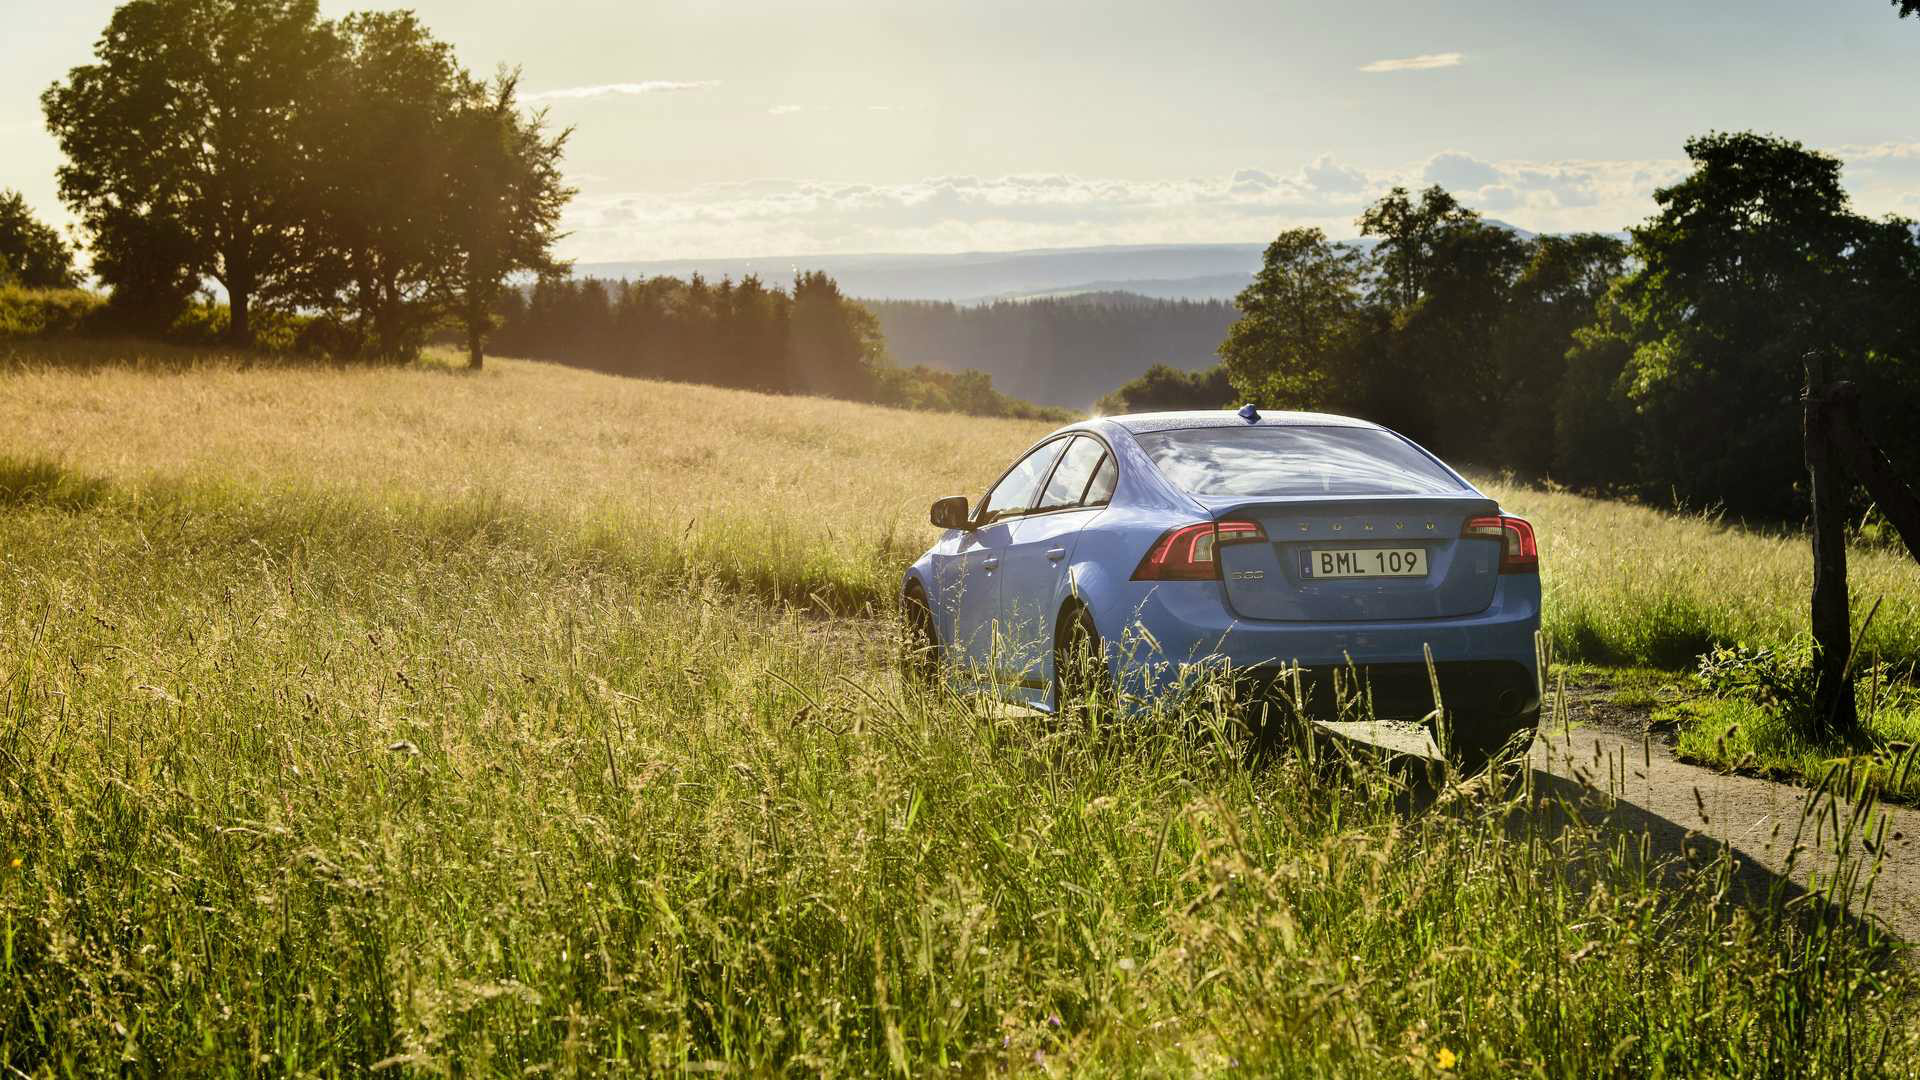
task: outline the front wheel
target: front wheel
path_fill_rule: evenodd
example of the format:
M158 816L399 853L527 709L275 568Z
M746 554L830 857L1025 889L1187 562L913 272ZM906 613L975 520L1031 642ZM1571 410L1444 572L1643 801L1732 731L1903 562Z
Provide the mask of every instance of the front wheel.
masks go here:
M938 680L940 650L931 609L922 591L917 586L907 591L903 599L904 633L902 639L900 662L902 675L911 684L922 686L933 686Z
M1111 701L1112 681L1101 640L1090 613L1085 607L1079 607L1061 622L1056 642L1054 660L1053 703L1056 713L1082 708L1094 701Z

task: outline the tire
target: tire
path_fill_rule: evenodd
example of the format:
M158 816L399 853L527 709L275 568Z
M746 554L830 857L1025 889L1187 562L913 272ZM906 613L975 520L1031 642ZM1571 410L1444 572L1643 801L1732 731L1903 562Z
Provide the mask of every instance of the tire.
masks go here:
M941 650L930 607L921 589L915 586L907 590L903 598L904 632L901 643L900 665L903 678L911 684L926 687L936 685L939 675Z
M1524 758L1531 745L1531 738L1519 739L1523 732L1530 736L1537 728L1538 712L1515 718L1507 718L1495 721L1482 720L1478 723L1468 720L1458 722L1452 738L1453 744L1449 757L1450 765L1463 776L1472 776L1511 759Z
M1054 657L1053 703L1056 714L1082 709L1092 702L1112 702L1112 681L1099 634L1088 609L1076 605L1071 614L1061 619L1057 630Z

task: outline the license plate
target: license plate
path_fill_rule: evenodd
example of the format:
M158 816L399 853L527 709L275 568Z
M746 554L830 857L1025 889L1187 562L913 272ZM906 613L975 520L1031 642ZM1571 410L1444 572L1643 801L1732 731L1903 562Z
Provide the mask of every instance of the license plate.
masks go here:
M1311 549L1307 551L1303 566L1303 576L1312 579L1390 577L1424 577L1427 573L1427 554L1424 548L1402 548Z

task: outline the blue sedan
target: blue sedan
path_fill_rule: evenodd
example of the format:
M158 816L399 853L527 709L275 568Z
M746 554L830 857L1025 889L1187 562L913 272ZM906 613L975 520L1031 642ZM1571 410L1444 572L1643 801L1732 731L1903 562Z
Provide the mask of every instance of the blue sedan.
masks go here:
M1040 710L1061 710L1097 682L1138 703L1180 692L1198 671L1228 667L1251 698L1271 700L1277 675L1289 705L1330 720L1360 694L1374 719L1420 719L1433 710L1429 655L1462 756L1483 755L1536 724L1540 704L1536 642L1542 602L1534 530L1413 441L1377 424L1330 414L1261 412L1250 406L1239 411L1154 413L1092 419L1054 431L1020 457L972 508L963 495L935 501L931 520L945 532L903 577L903 606L927 673Z

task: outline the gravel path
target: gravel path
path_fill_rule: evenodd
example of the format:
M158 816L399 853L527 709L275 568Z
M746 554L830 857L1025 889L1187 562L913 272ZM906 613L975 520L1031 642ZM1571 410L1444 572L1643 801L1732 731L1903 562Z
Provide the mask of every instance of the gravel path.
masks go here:
M1812 874L1829 875L1836 863L1831 822L1816 839L1816 825L1809 820L1801 837L1802 853L1789 871L1787 858L1813 794L1808 789L1764 779L1723 774L1678 760L1660 737L1643 735L1649 710L1608 705L1602 696L1568 690L1569 730L1551 730L1557 724L1547 720L1530 756L1538 784L1559 787L1571 795L1600 791L1614 796L1612 809L1595 811L1633 832L1647 831L1657 848L1673 854L1717 851L1723 842L1733 848L1742 885L1763 891L1786 874L1792 887L1807 888ZM1856 914L1872 916L1907 942L1920 943L1920 809L1882 804L1873 812L1886 815L1885 846L1870 897L1853 905ZM1864 861L1874 858L1856 835L1852 851ZM1842 822L1853 808L1844 798L1836 803Z

